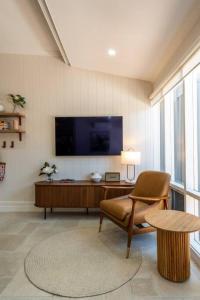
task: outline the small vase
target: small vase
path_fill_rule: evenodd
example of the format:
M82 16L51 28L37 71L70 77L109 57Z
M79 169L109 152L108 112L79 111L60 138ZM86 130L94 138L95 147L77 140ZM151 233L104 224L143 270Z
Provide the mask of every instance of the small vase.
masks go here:
M0 112L4 112L5 108L3 104L1 102L0 104Z
M16 111L17 105L15 103L13 106L13 113L17 112Z
M98 172L95 172L91 174L91 179L92 181L97 183L101 181L102 177Z
M47 176L47 180L48 182L52 182L53 181L52 174L48 174Z

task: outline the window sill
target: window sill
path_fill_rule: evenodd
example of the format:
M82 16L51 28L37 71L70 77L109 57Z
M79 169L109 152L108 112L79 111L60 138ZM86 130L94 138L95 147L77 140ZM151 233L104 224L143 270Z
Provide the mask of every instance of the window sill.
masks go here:
M182 194L184 194L184 186L183 185L176 182L171 181L170 184L171 189L178 192Z
M200 200L200 192L188 189L186 192L187 194L188 195L196 199L196 200Z

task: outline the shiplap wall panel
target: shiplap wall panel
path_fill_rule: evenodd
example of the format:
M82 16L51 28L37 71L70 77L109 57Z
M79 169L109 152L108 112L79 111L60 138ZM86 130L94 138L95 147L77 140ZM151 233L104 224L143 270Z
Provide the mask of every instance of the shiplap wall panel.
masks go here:
M41 179L38 175L39 169L44 161L48 161L57 165L59 170L57 178L65 178L86 179L93 170L102 173L106 171L121 171L121 176L125 177L125 167L120 165L120 157L55 157L54 116L87 116L110 115L123 115L124 130L123 134L124 146L131 146L142 152L142 162L137 171L152 168L152 156L150 144L150 128L151 128L149 95L151 91L151 85L146 82L95 72L82 70L68 67L57 58L33 56L13 55L0 55L0 101L6 105L7 110L12 109L5 96L9 93L17 93L26 96L27 100L25 125L27 133L23 136L23 141L19 143L17 135L0 135L0 160L7 162L6 179L0 185L0 207L12 202L17 210L18 204L21 210L24 202L32 205L34 197L33 182ZM15 149L10 149L9 144L11 140L15 140ZM2 149L1 147L3 140L7 140L7 149Z

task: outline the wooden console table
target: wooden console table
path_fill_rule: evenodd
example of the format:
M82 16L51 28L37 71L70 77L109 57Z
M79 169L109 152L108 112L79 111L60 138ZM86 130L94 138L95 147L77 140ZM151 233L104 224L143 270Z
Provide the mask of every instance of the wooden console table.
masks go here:
M104 190L102 186L107 186L128 187L122 190L118 189L109 191L108 197L111 198L129 194L134 187L134 185L124 181L116 182L108 182L102 181L99 183L94 183L90 181L75 181L71 182L57 181L49 182L45 181L35 182L35 206L44 208L44 217L46 220L46 209L50 208L52 212L52 208L86 208L87 214L89 208L98 208L100 202L104 197Z
M176 282L180 282L184 281L189 277L190 273L190 256L189 237L189 233L194 232L200 230L200 218L197 217L188 213L172 210L161 210L156 212L147 214L145 217L146 221L153 227L157 228L157 264L159 273L165 278L172 281Z

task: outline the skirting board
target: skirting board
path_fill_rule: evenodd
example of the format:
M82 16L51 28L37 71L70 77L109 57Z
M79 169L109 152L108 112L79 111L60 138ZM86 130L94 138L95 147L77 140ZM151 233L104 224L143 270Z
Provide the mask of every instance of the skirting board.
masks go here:
M0 201L0 213L3 212L42 212L43 210L43 208L41 208L35 207L33 202L29 201ZM61 211L72 212L85 212L86 209L84 208L54 208L54 211L61 212ZM97 212L100 210L95 208L90 208L89 211L93 212Z
M35 207L33 202L29 201L0 201L0 212L38 212L43 210L40 208Z

